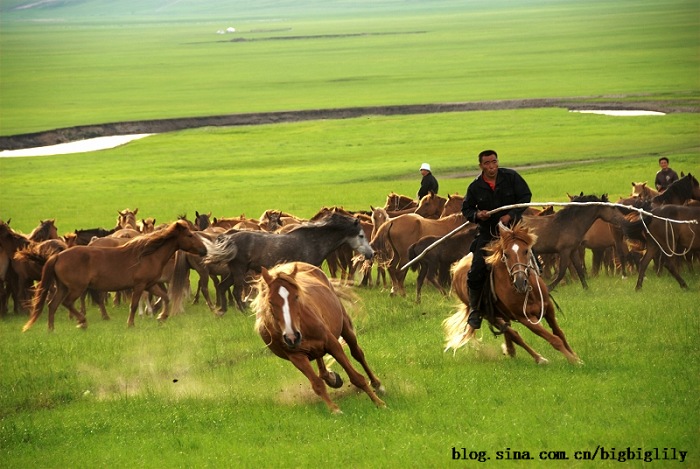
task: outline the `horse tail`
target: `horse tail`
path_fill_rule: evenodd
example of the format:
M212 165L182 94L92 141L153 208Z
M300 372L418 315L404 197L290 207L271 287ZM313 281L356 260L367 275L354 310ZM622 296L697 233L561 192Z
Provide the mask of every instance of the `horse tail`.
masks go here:
M644 235L645 227L650 221L650 217L633 215L629 217L627 215L621 223L622 232L625 237L633 240L645 242L646 240Z
M408 254L408 258L409 262L415 259L420 253L416 253L416 244L414 243L409 247ZM418 267L418 262L411 264L410 268L412 271L416 271Z
M452 348L454 354L460 348L466 345L475 335L475 330L468 323L469 309L466 304L462 303L458 306L457 312L445 319L442 324L445 335L445 344L444 353Z
M401 257L399 252L394 243L391 237L391 229L393 226L393 222L391 222L388 227L386 236L388 245L389 245L391 252L391 257L388 262L390 263L396 258L399 263Z
M473 255L469 254L453 264L450 269L452 276L452 281L451 290L464 304L468 304L468 295L467 278L468 272L471 267L471 263Z
M175 266L168 293L171 305L170 308L170 314L176 314L184 312L183 302L190 293L189 276L189 272L190 268L186 253L178 250L175 255Z
M55 270L55 265L58 259L58 255L54 255L47 260L42 270L42 277L36 289L32 302L32 312L28 321L23 327L23 332L26 332L38 319L41 314L52 286L53 286L56 281Z
M207 254L204 259L204 262L208 264L212 264L221 262L226 263L235 258L238 252L238 247L230 235L224 235L219 236L212 242L203 237L201 238L207 249Z

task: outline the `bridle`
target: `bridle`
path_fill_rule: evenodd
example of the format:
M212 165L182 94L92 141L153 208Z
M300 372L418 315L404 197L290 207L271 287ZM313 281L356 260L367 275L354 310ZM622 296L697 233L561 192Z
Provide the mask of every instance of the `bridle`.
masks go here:
M533 252L530 248L528 251L528 263L517 262L512 265L508 265L507 259L505 255L501 256L501 260L505 266L511 279L511 283L518 293L524 294L523 314L530 324L538 324L543 320L545 308L544 301L544 296L539 282L540 270ZM539 319L534 322L530 320L526 312L529 292L533 290L531 282L529 281L530 273L534 273L536 279L536 283L539 294L541 307ZM525 291L520 291L515 284L517 276L524 273L527 284Z

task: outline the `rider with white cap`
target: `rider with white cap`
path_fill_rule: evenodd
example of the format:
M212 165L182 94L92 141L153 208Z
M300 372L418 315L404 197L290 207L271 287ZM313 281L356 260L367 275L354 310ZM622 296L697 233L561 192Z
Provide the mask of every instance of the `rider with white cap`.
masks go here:
M421 185L416 197L420 200L422 198L430 192L437 194L438 192L438 182L436 178L432 174L430 165L427 163L423 163L420 168L420 171L422 175Z

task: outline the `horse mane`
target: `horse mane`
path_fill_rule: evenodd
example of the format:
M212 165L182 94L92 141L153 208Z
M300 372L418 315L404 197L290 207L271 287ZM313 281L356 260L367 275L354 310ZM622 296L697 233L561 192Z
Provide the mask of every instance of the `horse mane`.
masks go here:
M305 223L302 223L289 230L288 233L296 232L296 231L312 229L322 227L347 228L353 226L358 219L340 212L330 211L325 215L315 220L313 219Z
M531 232L529 228L520 222L518 222L510 230L501 230L500 237L492 241L485 249L486 252L491 254L485 258L485 262L490 265L493 265L501 261L505 247L518 240L525 243L528 246L533 246L537 240L537 235Z
M297 288L299 295L299 304L303 307L309 307L314 309L314 296L308 293L314 286L318 286L318 279L311 276L297 276L295 274L299 266L298 263L287 263L285 264L280 264L268 270L268 272L273 281L280 278ZM258 294L250 305L256 315L255 329L258 333L264 329L270 329L272 325L272 318L270 304L270 290L269 286L262 276L252 285Z
M138 236L125 243L124 246L131 246L137 253L138 258L149 255L157 250L175 235L179 227L180 228L189 229L187 222L181 219L171 224L166 228L146 235Z
M67 243L59 239L51 239L44 241L30 244L19 250L15 254L15 258L19 260L28 260L43 263L52 255L68 248Z

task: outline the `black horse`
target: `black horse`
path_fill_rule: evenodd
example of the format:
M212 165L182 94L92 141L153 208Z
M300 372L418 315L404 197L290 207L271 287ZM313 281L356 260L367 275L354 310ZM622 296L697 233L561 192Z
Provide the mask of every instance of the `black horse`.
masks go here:
M686 175L682 176L679 180L675 181L662 193L654 197L651 201L653 207L670 204L677 205L681 205L690 200L700 200L700 185L695 177L689 173Z
M75 237L75 245L88 245L93 237L104 237L108 236L112 234L116 231L116 228L109 230L102 228L93 228L89 229L78 229L74 230Z
M316 221L301 224L285 234L272 233L260 231L230 231L221 235L212 243L207 243L208 253L204 261L209 264L226 263L231 273L222 279L217 288L217 295L220 299L222 312L226 312L227 306L225 293L233 284L234 290L234 298L240 311L244 311L243 292L246 282L246 274L250 271L260 273L262 267L269 268L284 262L302 261L319 267L330 253L345 243L349 244L353 249L367 258L371 258L373 254L358 219L339 213L332 213Z

